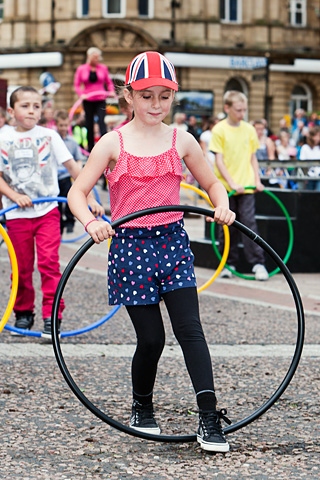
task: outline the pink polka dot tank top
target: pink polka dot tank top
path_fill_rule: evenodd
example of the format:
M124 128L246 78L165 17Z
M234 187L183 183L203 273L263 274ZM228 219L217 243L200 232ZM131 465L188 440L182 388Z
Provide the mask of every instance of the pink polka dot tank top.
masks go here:
M165 152L155 156L138 157L124 150L123 138L120 130L115 130L119 136L120 152L116 165L112 172L108 168L105 173L108 183L110 197L111 217L113 221L138 210L160 206L180 204L180 183L182 179L182 163L176 148L176 140L177 132L174 128L171 148ZM183 212L163 212L138 218L121 225L125 227L153 227L179 221L183 216Z

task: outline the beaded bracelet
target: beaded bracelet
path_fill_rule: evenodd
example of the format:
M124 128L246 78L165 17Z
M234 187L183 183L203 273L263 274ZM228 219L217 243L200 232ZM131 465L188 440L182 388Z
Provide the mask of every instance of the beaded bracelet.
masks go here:
M84 229L87 233L87 228L91 222L92 223L94 221L99 221L95 218L93 219L92 219L85 224Z

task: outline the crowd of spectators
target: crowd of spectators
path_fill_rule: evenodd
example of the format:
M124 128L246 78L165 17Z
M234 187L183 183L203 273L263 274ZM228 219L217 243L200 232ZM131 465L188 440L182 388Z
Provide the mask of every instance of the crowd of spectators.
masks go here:
M255 127L260 145L256 153L258 161L271 161L275 160L282 161L309 160L320 161L320 116L316 111L308 115L303 109L299 108L295 111L293 116L290 120L285 116L279 120L279 125L276 131L271 131L265 119L259 119L249 122ZM209 144L212 134L212 128L221 120L225 118L225 114L221 112L217 116L201 119L194 115L187 116L183 111L175 111L171 126L188 131L197 139L203 151L204 157L212 168L214 164L214 153L209 150ZM85 113L82 109L74 118L71 124L73 137L79 145L85 157L89 154L87 130L85 119ZM275 187L296 189L302 183L291 181L285 178L278 178L281 176L285 177L285 168L268 168L263 170L264 175L271 174L268 183ZM131 119L132 111L128 113L125 106L119 103L123 98L118 99L120 115L105 116L106 131L117 128ZM308 171L308 175L313 178L303 184L305 188L312 190L320 190L320 166L313 166ZM44 108L39 124L56 130L53 105L48 105ZM101 134L98 123L94 121L94 144L100 138ZM10 122L5 111L0 116L4 120L0 126L2 132ZM191 183L193 180L187 171L185 180ZM319 177L319 181L314 179Z
M278 131L271 131L265 119L259 119L249 122L255 127L260 145L256 153L258 161L294 161L299 160L303 161L308 160L320 161L320 116L316 111L308 115L303 109L299 108L294 113L293 118L289 121L286 117L280 118ZM209 151L208 146L212 133L211 131L215 124L224 118L224 114L220 113L217 117L211 117L205 120L201 123L196 124L194 116L187 117L183 112L177 112L174 117L172 125L190 132L197 138L203 151L205 157L210 165L214 165L214 153ZM292 181L286 177L291 169L280 168L274 169L270 167L263 170L264 175L270 175L271 177L268 183L274 187L296 189L302 185L302 182ZM313 166L308 171L308 175L313 178L303 183L303 188L311 190L320 190L320 166ZM315 178L319 176L319 183Z

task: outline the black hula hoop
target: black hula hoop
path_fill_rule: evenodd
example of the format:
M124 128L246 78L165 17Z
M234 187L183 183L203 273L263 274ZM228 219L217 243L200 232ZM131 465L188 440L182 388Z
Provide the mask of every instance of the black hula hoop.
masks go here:
M85 407L101 420L113 427L123 432L133 436L149 440L163 442L191 442L196 441L196 435L155 435L139 432L115 420L108 416L93 404L83 393L79 388L73 379L66 365L63 357L59 340L58 329L58 307L66 283L72 271L79 260L84 254L94 243L91 237L87 242L82 245L70 261L65 269L58 285L53 305L52 314L52 334L54 351L58 365L68 385L75 395ZM277 253L259 236L247 227L236 220L233 225L264 249L273 259L278 266L285 277L291 290L295 303L298 320L298 331L295 350L290 366L285 376L277 389L267 401L250 415L234 424L229 426L224 429L225 434L234 432L246 426L256 420L268 410L280 397L285 391L293 377L299 363L303 347L305 325L304 324L304 312L302 302L299 291L293 278L289 270ZM138 211L121 218L111 223L112 227L115 228L126 222L143 216L162 212L177 211L194 213L214 218L214 211L194 206L180 205L174 205L172 206L162 206Z

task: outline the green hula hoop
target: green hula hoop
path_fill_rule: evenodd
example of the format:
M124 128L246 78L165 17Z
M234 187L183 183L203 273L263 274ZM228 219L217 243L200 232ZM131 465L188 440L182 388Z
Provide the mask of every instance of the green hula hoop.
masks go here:
M289 237L288 247L282 263L286 264L289 259L292 252L294 240L294 234L293 225L289 214L286 208L279 198L272 192L270 190L264 189L263 192L270 196L278 205L282 211L287 221ZM211 235L212 245L216 255L221 262L221 255L216 245L215 240L215 224L214 221L211 225ZM233 269L226 263L224 266L236 276L244 279L251 280L255 279L254 275L246 275L239 272ZM269 277L276 275L280 271L280 267L276 267L273 271L269 272ZM233 190L227 194L230 197L235 194L235 190ZM244 188L246 189L255 190L255 187L249 186Z

